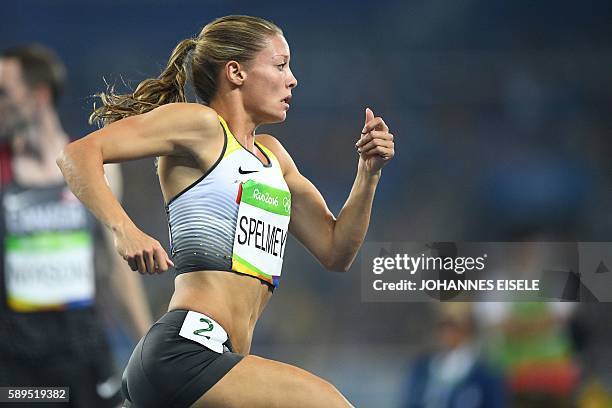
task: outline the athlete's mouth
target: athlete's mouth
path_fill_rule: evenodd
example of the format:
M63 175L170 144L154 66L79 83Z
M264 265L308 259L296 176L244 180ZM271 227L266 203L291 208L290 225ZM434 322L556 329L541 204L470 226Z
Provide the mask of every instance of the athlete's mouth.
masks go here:
M289 104L290 99L291 101L292 96L290 95L285 98L281 101L287 104Z

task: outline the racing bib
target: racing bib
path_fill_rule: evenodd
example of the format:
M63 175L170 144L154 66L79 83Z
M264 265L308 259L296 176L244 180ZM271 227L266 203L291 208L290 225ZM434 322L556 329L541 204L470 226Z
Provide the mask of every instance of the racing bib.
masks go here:
M196 342L220 354L228 350L223 344L229 339L226 331L213 319L203 314L193 311L188 311L180 330L179 335L185 338Z
M237 200L239 207L232 257L232 269L238 272L255 276L277 287L281 273L284 251L287 238L291 204L291 195L289 191L277 188L253 180L249 180L240 184Z
M0 189L0 280L0 290L9 309L19 312L55 311L90 307L94 304L95 286L94 268L93 219L84 207L64 183L47 186L35 187L22 186L9 180Z
M52 232L21 236L10 236L5 238L5 284L8 304L11 309L21 312L29 312L68 309L90 306L93 302L95 290L92 238L88 231L75 231L73 232Z

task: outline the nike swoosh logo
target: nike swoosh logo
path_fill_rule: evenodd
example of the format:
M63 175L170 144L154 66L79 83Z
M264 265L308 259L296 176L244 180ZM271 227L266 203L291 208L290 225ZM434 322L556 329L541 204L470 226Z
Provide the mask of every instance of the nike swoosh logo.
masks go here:
M257 172L260 170L242 170L240 166L238 170L240 174L247 174Z

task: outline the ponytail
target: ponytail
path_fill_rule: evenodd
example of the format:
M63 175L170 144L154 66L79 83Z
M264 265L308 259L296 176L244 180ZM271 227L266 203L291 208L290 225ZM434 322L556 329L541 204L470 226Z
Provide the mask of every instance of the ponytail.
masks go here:
M234 60L241 63L253 60L259 52L265 47L270 36L283 34L282 30L274 24L261 18L241 15L231 15L216 19L204 27L197 38L185 39L177 45L172 53L165 69L157 78L147 79L141 82L132 94L116 94L113 87L109 86L106 92L97 94L103 105L95 109L90 118L90 123L96 123L103 126L127 117L151 111L161 105L176 102L186 102L185 93L185 85L188 74L192 81L193 89L199 100L206 104L211 103L217 91L219 74L227 61ZM187 55L192 51L191 64L186 64ZM189 71L186 65L190 65Z
M187 73L185 61L189 52L195 48L198 40L189 38L181 41L174 49L165 68L157 78L150 78L141 82L133 93L123 94L116 94L112 85L105 91L95 95L101 99L103 105L95 109L89 119L90 124L96 123L101 127L121 119L150 111L161 105L176 102L186 102L185 93L185 85L187 78Z

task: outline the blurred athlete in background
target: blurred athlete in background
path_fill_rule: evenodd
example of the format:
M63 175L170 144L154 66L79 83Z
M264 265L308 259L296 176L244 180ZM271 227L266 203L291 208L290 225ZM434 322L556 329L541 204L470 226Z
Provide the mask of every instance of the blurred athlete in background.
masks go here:
M56 109L65 79L65 67L55 54L42 46L30 45L5 50L0 56L0 345L0 386L69 386L70 403L61 406L84 407L115 407L121 402L120 379L113 366L113 359L96 306L96 290L94 268L94 243L101 233L93 218L67 187L54 160L69 139L62 128ZM151 317L139 278L112 249L110 253L111 286L131 321L132 335L137 339L149 328ZM116 167L106 169L116 192L120 194L120 170Z

